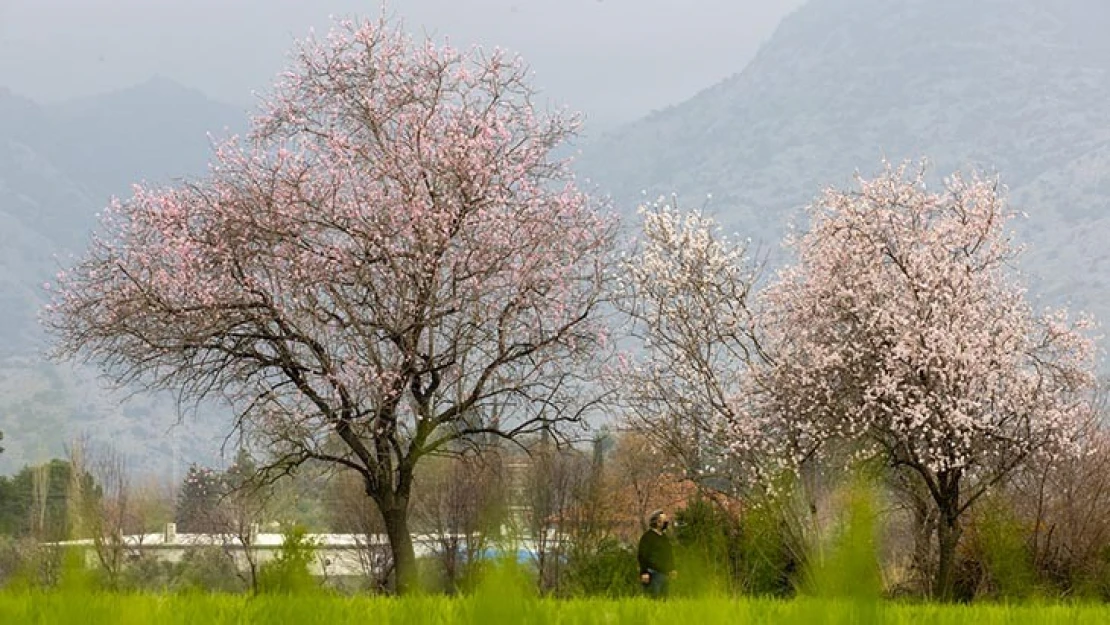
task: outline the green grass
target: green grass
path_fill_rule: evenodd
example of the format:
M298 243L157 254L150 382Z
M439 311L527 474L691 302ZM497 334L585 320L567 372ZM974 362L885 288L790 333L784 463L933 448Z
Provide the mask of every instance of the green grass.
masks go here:
M439 596L406 598L310 596L260 596L188 594L122 594L31 591L0 593L0 624L118 623L122 624L283 623L339 625L345 623L445 624L474 623L483 625L512 624L646 624L673 625L832 623L974 624L979 625L1041 623L1110 623L1110 605L998 605L946 606L931 604L862 603L828 600L703 599L656 602L643 599L611 600L594 599L566 600L501 597L492 594L455 599Z

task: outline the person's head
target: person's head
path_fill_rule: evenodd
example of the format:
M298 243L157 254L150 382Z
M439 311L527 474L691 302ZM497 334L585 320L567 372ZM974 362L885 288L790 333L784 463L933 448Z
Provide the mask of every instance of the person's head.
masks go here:
M660 532L666 531L669 526L669 516L662 510L656 510L649 516L649 527Z

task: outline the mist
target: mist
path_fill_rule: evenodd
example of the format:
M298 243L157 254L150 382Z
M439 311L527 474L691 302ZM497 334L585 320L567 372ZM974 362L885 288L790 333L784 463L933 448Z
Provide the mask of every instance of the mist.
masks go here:
M802 4L800 0L407 0L386 6L387 13L403 20L407 28L461 45L501 46L522 54L537 74L535 82L552 103L581 110L601 124L626 121L679 101L741 69L783 16ZM293 40L328 27L331 15L377 16L382 9L380 3L349 0L249 0L234 2L203 0L0 0L0 85L44 104L117 89L159 75L200 90L215 99L240 106L252 106L255 90L264 89L282 68Z

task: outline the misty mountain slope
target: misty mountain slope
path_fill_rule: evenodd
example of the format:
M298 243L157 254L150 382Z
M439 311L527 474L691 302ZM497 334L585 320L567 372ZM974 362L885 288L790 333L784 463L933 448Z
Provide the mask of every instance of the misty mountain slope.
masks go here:
M23 140L41 134L47 123L45 113L39 105L33 101L16 94L0 85L0 136L8 139Z
M132 184L145 181L160 185L205 172L211 150L210 134L221 138L245 127L246 111L211 100L200 93L160 77L124 90L43 107L4 90L0 90L0 178L11 192L24 199L23 220L71 252L82 251L95 224L95 214L115 196L127 197ZM0 203L0 211L16 205Z
M186 88L165 78L157 77L134 87L94 97L85 98L49 107L45 111L51 122L50 132L41 137L43 151L76 181L85 186L96 201L104 203L113 195L128 196L132 184L145 181L156 184L169 183L181 177L205 173L211 149L210 135L219 139L245 127L247 111L214 101L198 91Z
M1057 304L1066 303L1095 314L1103 326L1103 332L1110 328L1110 142L1044 173L1011 192L1011 199L1016 207L1033 213L1022 229L1028 248L1026 267L1033 278L1031 286L1048 303Z
M578 169L613 197L624 214L632 214L645 189L650 197L677 191L680 203L702 206L707 192L714 196L707 207L731 228L782 255L778 245L786 226L824 186L850 184L853 172L875 173L884 157L893 162L928 156L935 174L975 167L999 173L1015 204L1031 216L1020 228L1033 248L1025 268L1037 276L1038 292L1054 303L1068 299L1110 323L1110 301L1097 274L1110 264L1109 184L1104 173L1110 170L1110 45L1092 20L1110 28L1110 10L1099 0L814 0L786 19L745 70L688 101L652 115L586 148Z
M0 136L0 357L22 352L35 347L40 333L36 319L37 311L44 301L43 283L49 281L59 267L54 255L89 236L73 229L75 208L89 205L88 197L61 172L26 144Z
M5 435L5 451L0 456L0 474L17 470L22 464L60 455L67 440L84 433L103 443L110 441L129 456L135 467L167 472L178 449L177 462L212 458L226 432L226 423L215 423L211 415L176 426L176 412L168 399L139 396L123 402L123 393L106 390L89 368L48 362L43 356L49 344L36 319L49 294L43 284L51 281L57 271L86 249L98 213L113 195L127 196L130 183L147 180L157 183L204 173L211 152L207 132L245 127L246 114L170 82L157 79L121 92L45 107L0 89L0 429Z

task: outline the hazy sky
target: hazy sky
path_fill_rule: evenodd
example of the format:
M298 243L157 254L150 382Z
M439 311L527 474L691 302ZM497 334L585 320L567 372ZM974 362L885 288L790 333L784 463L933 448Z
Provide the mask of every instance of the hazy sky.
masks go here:
M389 10L402 17L410 30L423 29L438 37L449 36L455 44L501 45L523 54L535 71L537 85L555 102L588 112L599 123L625 120L682 100L742 68L782 18L804 0L391 0ZM43 102L109 90L161 74L233 104L251 104L251 90L265 87L283 64L293 38L305 35L309 27L326 28L329 15L378 14L378 0L0 0L0 85Z

